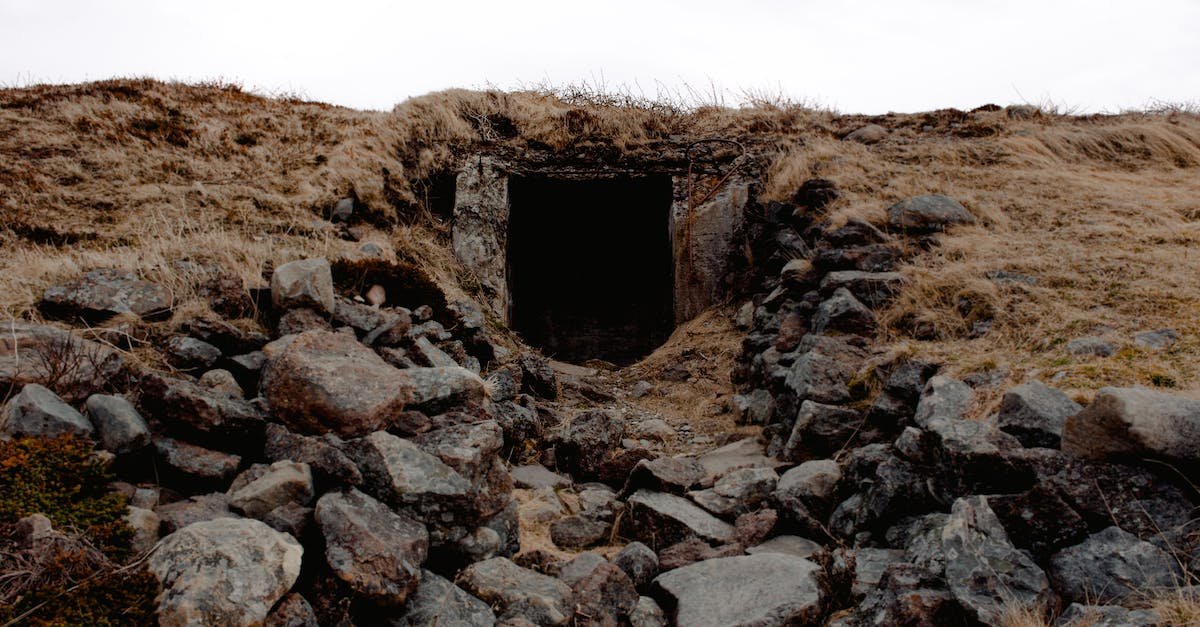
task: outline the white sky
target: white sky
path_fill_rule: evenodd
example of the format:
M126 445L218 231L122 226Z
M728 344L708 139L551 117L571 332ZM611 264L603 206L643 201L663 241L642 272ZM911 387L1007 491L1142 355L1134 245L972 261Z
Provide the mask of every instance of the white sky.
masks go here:
M267 93L287 92L355 108L388 109L408 97L451 87L522 87L545 82L601 84L653 97L660 92L710 94L715 86L733 106L747 90L779 94L853 114L972 107L987 103L1050 103L1083 112L1142 107L1152 100L1200 103L1200 0L819 0L725 0L599 0L592 2L536 0L315 1L303 0L0 0L0 86L76 82L124 75L193 81L221 78Z

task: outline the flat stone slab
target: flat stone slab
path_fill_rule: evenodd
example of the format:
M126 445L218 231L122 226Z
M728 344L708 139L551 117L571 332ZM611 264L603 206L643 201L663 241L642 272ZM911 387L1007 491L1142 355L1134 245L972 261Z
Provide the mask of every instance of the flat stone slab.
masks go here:
M627 524L621 526L624 534L628 534L657 550L690 538L698 538L710 542L722 544L730 542L734 532L733 526L715 517L685 498L665 493L639 490L628 499L629 514Z
M747 548L746 553L753 555L763 553L776 553L803 558L808 558L823 548L819 543L799 536L785 535L769 539L759 545Z
M725 627L731 625L774 625L813 624L821 610L820 588L816 577L821 569L814 563L798 557L776 553L762 553L754 555L710 559L670 571L656 578L653 585L675 600L675 624L693 627Z
M519 488L537 489L546 487L553 488L567 487L572 484L569 479L551 471L539 464L512 467L510 472L515 486Z

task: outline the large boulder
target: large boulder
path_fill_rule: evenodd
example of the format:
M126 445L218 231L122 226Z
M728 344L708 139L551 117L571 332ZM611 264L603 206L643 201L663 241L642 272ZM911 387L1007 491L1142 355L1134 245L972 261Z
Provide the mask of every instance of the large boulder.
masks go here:
M303 549L295 539L256 520L226 518L192 524L164 538L158 550L149 557L148 568L162 581L163 589L159 602L159 624L167 626L218 625L261 625L271 608L286 594L299 576Z
M64 435L89 438L94 434L93 425L82 414L66 403L49 389L41 385L32 383L24 386L20 393L11 398L0 410L0 433L17 437L39 437L52 438Z
M1065 420L1062 435L1062 450L1068 454L1091 459L1151 457L1192 467L1200 463L1200 401L1176 397L1141 388L1107 388L1099 390L1089 407Z
M357 437L386 428L413 398L411 382L396 369L350 335L320 331L310 331L295 337L291 342L271 356L263 372L260 388L273 415L294 432L314 434L333 432L343 437Z
M512 618L522 618L534 625L545 626L566 625L574 614L571 589L563 582L558 579L518 566L506 558L496 557L470 565L459 576L460 585L470 593L488 603L499 612L501 620Z
M863 431L865 420L860 413L852 409L805 400L802 402L792 430L780 456L782 460L796 462L812 459L820 459L835 453L846 447Z
M89 322L99 322L118 314L132 314L145 317L166 314L173 305L171 292L164 286L141 280L132 272L116 269L97 269L72 282L52 287L44 292L40 306L46 316L71 320L79 318Z
M428 554L429 539L425 528L419 522L394 512L382 503L352 488L349 492L326 493L317 503L314 517L326 542L326 561L335 575L356 593L379 605L402 606L411 592L417 589L421 574L420 568Z
M798 557L776 553L761 553L754 555L711 559L666 572L655 579L654 584L674 604L674 623L691 627L721 627L729 625L775 625L814 624L821 614L821 588L818 579L822 569L814 563Z
M897 230L918 233L940 231L955 225L976 223L976 217L955 200L941 194L933 194L908 198L893 205L887 209L889 227Z
M1063 426L1067 418L1084 409L1063 392L1036 381L1030 381L1005 392L996 423L1000 429L1017 437L1025 446L1055 448L1059 446Z
M330 264L323 257L286 263L275 268L271 280L271 299L273 308L277 311L298 308L312 308L325 315L332 315L335 310L335 298Z
M1167 589L1177 587L1183 576L1176 561L1162 549L1114 526L1093 535L1080 544L1062 550L1051 558L1049 571L1056 588L1067 600L1083 603L1102 603L1149 596Z

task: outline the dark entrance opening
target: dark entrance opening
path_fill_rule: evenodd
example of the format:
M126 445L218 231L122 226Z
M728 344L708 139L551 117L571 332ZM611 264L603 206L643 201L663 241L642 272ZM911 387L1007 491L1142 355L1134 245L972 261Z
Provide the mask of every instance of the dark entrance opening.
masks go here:
M594 358L625 366L650 353L668 338L673 328L673 270L668 219L673 195L669 176L626 176L582 179L539 176L509 178L510 212L507 251L512 327L528 342L557 360L578 363Z

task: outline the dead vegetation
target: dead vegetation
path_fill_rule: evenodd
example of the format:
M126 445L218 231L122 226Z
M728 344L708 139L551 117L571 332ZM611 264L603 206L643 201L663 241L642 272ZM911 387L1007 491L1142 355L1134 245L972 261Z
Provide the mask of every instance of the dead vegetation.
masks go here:
M197 280L178 260L221 265L252 286L263 285L263 271L277 263L316 253L334 258L358 248L326 219L338 198L353 197L365 215L361 239L384 247L387 258L426 264L435 281L470 291L474 281L446 253L445 234L421 204L431 181L480 148L585 153L622 157L670 152L698 138L735 138L750 148L766 171L761 200L786 200L810 177L830 178L841 192L824 217L835 223L856 215L882 225L887 205L911 195L942 192L959 200L981 219L981 225L942 236L941 245L917 254L905 269L910 285L886 314L882 342L946 363L952 375L998 369L1010 383L1036 376L1086 397L1097 386L1136 383L1181 389L1196 387L1200 370L1195 249L1200 233L1200 116L1185 106L1108 116L1068 116L1028 106L871 117L836 114L760 97L741 108L683 106L577 87L516 92L448 90L408 100L389 112L362 112L298 100L263 98L227 84L189 85L125 79L73 85L0 90L0 245L0 305L8 318L36 318L35 303L46 285L101 265L131 269L170 286L182 305L193 296ZM1104 336L1120 347L1112 358L1078 357L1065 352L1066 341L1088 335ZM1157 352L1131 343L1134 332L1174 327L1183 338L1172 348ZM845 134L869 122L888 129L887 138L871 146L843 140ZM976 324L990 320L991 328L980 335Z

